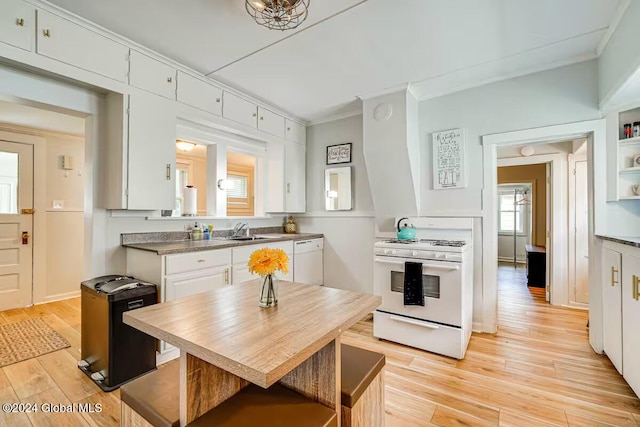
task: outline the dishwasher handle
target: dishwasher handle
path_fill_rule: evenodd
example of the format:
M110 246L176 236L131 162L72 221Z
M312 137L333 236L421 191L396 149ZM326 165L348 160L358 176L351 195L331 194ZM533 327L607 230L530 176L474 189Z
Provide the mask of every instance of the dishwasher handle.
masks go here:
M299 240L294 242L294 254L298 254L310 252L315 251L323 250L323 239L319 239L315 239Z

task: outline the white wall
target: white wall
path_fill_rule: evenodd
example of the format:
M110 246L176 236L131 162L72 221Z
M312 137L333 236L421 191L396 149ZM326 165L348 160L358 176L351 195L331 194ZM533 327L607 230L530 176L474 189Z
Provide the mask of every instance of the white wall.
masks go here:
M605 103L610 100L640 65L640 30L640 2L632 0L598 60L599 78L599 94L600 102Z
M422 167L422 203L421 216L438 214L445 210L450 214L475 217L474 266L474 322L481 322L483 305L482 294L482 229L481 225L483 180L481 136L510 131L600 118L598 107L598 78L596 61L589 61L483 86L441 97L423 101L419 105L420 133L422 145L422 165L430 165L432 161L432 149L431 136L432 132L461 127L466 129L466 149L468 188L455 190L433 190L431 167Z
M306 168L307 172L307 208L308 214L297 217L301 232L324 232L324 281L326 286L334 287L358 292L373 293L373 279L372 275L375 226L373 211L373 204L363 154L363 119L360 115L308 127L307 132ZM326 167L326 146L348 142L352 143L352 163L335 166L352 166L353 211L340 211L330 212L324 210L324 172Z
M46 137L46 236L46 300L53 300L63 298L78 292L80 283L83 279L83 272L84 230L83 226L84 210L84 162L85 152L83 139L63 136ZM75 161L74 170L68 171L62 170L60 155L72 155ZM53 200L60 200L64 202L64 209L53 209Z

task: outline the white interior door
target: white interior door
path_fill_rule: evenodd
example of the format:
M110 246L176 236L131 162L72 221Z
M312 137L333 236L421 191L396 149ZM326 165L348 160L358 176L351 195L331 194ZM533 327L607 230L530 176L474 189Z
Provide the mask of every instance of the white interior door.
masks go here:
M575 258L573 263L575 283L575 301L581 303L588 304L589 300L589 279L588 281L589 267L588 238L588 204L587 173L587 161L579 161L575 163L575 181L574 204L575 208L574 212L575 218Z
M31 305L32 297L32 248L33 218L31 210L33 209L33 145L0 141L0 311ZM22 213L25 209L29 213Z
M545 199L546 207L546 235L545 239L546 255L546 269L545 274L546 278L545 297L546 302L550 302L550 297L551 269L553 268L550 239L551 235L551 223L552 217L551 213L552 209L552 178L551 173L552 169L550 163L546 163L546 201Z

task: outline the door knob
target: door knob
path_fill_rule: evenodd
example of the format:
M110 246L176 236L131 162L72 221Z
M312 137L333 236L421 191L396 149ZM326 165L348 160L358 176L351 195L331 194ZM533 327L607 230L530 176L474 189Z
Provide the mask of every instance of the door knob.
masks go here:
M23 245L27 245L29 240L30 235L29 234L27 231L23 231L22 234L22 243Z

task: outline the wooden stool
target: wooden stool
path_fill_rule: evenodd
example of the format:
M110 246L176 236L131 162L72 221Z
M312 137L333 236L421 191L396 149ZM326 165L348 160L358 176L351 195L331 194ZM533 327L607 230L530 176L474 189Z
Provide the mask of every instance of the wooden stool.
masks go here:
M180 369L179 358L157 367L156 371L149 373L126 384L121 387L121 427L179 427L180 423L179 402L179 387Z
M385 364L385 356L382 354L343 344L341 348L341 419L343 427L375 427L384 425L385 404L384 397L384 378L382 370Z
M274 384L268 390L255 385L250 385L221 404L187 425L191 427L253 427L257 426L264 427L290 426L303 427L338 427L337 416L335 411L278 384Z

